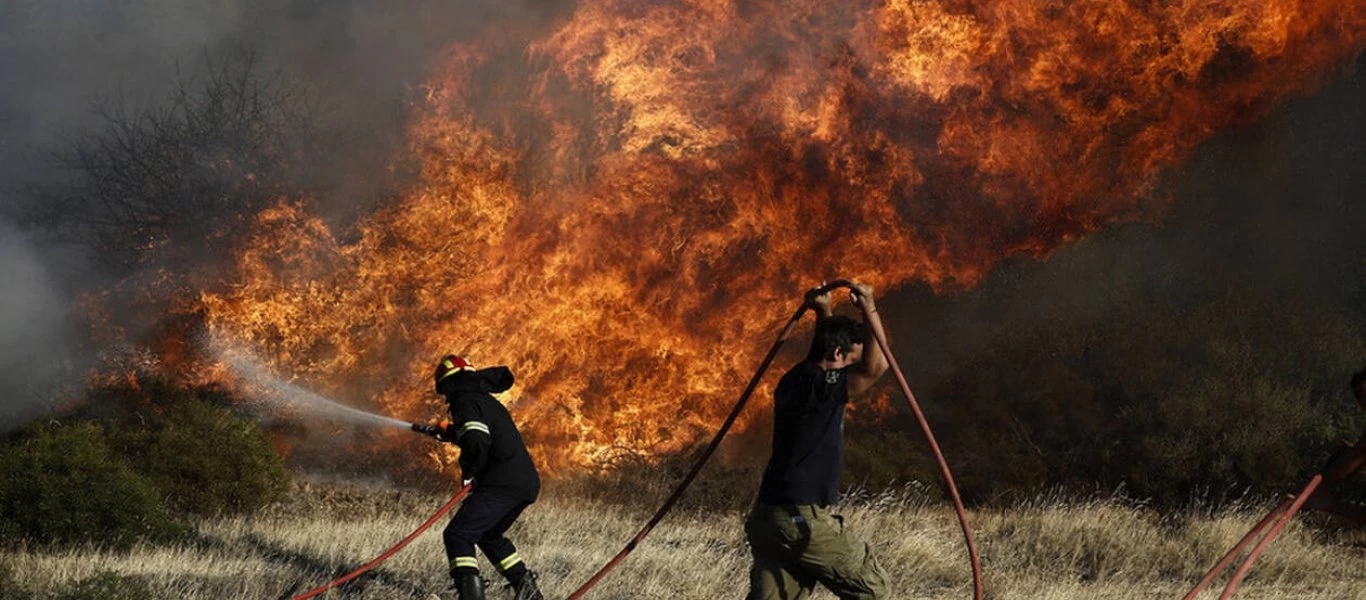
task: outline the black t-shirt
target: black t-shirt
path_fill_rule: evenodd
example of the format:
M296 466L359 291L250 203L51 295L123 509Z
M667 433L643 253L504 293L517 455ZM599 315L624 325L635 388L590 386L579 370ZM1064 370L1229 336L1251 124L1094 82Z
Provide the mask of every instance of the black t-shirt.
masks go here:
M795 504L828 506L837 503L842 469L844 412L848 399L848 377L843 369L826 371L811 363L803 362L795 366L782 377L774 393L774 423L772 453L764 474L759 493L759 502L770 505Z

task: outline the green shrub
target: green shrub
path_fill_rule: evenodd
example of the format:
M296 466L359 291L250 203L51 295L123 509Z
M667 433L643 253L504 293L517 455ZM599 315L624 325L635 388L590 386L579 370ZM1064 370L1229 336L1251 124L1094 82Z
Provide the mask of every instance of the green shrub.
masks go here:
M8 482L0 491L0 539L14 542L25 538L42 544L93 541L124 547L138 539L159 540L171 537L185 528L175 518L176 512L198 515L237 514L253 511L281 496L288 486L288 473L263 432L253 422L233 414L229 395L214 388L177 386L154 378L130 384L94 388L79 421L64 425L38 425L11 437L0 449L0 481Z
M107 571L99 571L91 576L75 582L56 596L56 600L153 600L153 594L147 582L139 577L121 575Z
M115 446L136 469L155 484L171 507L177 510L198 515L238 514L251 512L278 498L288 486L288 474L282 459L275 453L264 433L252 422L235 415L229 410L192 395L187 395L155 415L148 415L145 426L119 429L112 434Z
M6 483L0 490L0 538L12 543L24 539L42 544L92 541L124 548L138 538L166 539L183 529L161 502L155 486L132 469L110 450L98 425L89 422L68 425L44 425L31 429L0 449L0 480Z
M92 388L83 416L96 420L106 428L113 449L156 485L171 508L195 515L239 514L253 511L280 496L288 486L288 474L282 459L275 454L265 433L253 421L238 416L231 410L236 401L226 390L213 386L184 386L160 377L146 376L134 382Z

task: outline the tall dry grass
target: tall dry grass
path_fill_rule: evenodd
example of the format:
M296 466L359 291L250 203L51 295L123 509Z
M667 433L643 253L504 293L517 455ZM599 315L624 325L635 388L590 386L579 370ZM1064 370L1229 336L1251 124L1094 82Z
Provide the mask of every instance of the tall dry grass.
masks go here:
M104 570L146 578L159 598L276 598L304 591L372 558L408 533L445 501L438 496L370 489L304 486L287 501L253 517L202 521L194 538L172 546L139 545L124 553L95 548L55 551L21 549L0 554L20 586L43 593ZM1043 500L1012 510L975 510L971 516L980 546L990 599L1178 599L1195 580L1260 517L1260 505L1209 515L1163 516L1121 500L1074 503ZM692 509L671 515L590 597L601 599L741 598L746 590L749 560L741 529L741 512ZM957 523L946 506L916 496L891 494L857 500L841 510L854 532L871 542L891 576L898 598L970 598L972 585ZM563 598L612 556L640 526L645 509L597 500L578 502L553 490L527 512L510 534L531 566L541 573L542 587L550 598ZM1323 600L1366 597L1366 554L1350 533L1308 527L1297 521L1282 535L1258 563L1237 598L1287 598ZM444 522L358 583L324 598L386 599L423 598L447 585L439 531ZM495 585L491 598L511 597Z

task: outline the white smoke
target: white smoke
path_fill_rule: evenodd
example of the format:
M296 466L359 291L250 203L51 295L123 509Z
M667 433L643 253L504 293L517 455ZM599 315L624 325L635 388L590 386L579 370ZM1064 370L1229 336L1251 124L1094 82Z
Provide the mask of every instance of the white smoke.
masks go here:
M66 297L50 274L48 268L39 252L21 232L0 220L0 432L12 430L51 409L63 386L76 370L75 352L68 315L69 307Z

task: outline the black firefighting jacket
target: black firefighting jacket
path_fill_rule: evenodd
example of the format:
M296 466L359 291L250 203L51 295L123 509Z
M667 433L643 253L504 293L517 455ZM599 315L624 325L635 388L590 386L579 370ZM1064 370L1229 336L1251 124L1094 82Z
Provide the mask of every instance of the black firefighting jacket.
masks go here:
M492 367L476 371L456 373L441 381L437 390L446 396L452 419L444 438L462 448L459 461L463 479L474 479L474 492L494 492L522 500L536 501L540 488L540 478L519 432L506 408L490 394L508 390L513 382L513 375L507 367Z

